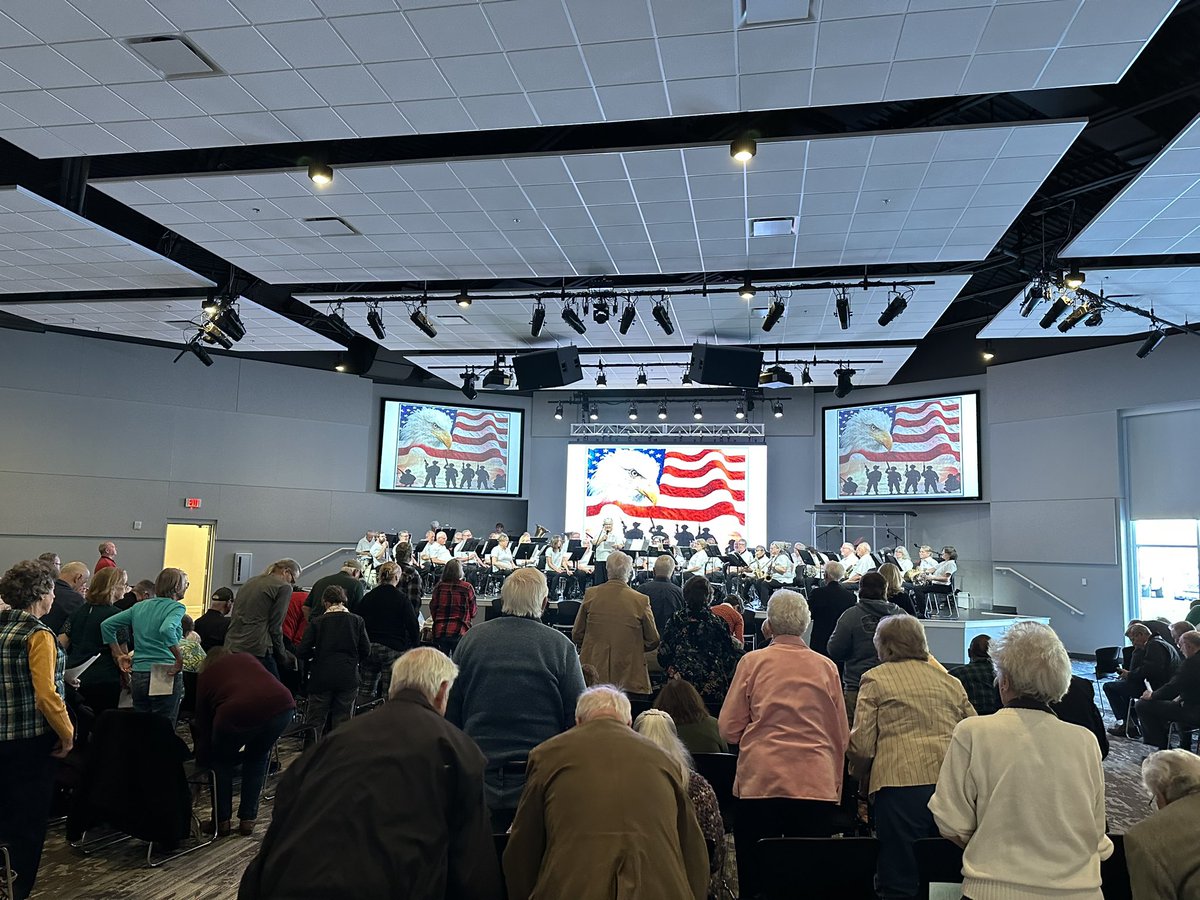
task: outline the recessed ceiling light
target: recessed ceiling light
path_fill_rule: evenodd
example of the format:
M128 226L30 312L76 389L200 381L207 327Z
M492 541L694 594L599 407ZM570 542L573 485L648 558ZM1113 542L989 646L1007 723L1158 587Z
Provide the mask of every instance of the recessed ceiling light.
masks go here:
M737 161L744 164L748 163L756 155L757 149L757 145L755 140L746 136L744 136L731 141L730 152L732 158Z
M313 162L308 166L308 176L312 182L320 187L326 186L333 182L333 171L331 167L325 164Z

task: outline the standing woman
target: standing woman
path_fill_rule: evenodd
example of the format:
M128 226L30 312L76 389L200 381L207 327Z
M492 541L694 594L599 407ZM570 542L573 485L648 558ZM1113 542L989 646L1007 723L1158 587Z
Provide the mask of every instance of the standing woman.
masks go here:
M321 599L326 612L318 618L311 619L298 652L300 659L311 659L306 722L317 727L319 737L326 733L326 722L330 731L352 716L359 683L359 665L367 662L371 651L367 630L362 618L346 608L347 595L344 589L336 585L325 587Z
M106 567L95 573L90 581L83 606L70 615L58 640L60 646L68 652L66 666L72 669L99 654L98 658L80 677L79 691L87 705L98 717L103 711L118 708L123 679L110 648L101 635L101 623L120 612L113 604L123 597L128 587L126 571L115 567ZM119 639L120 645L127 645L128 639L127 631Z
M415 607L409 592L400 588L400 581L407 575L397 562L386 562L377 571L378 585L364 596L357 609L369 636L369 659L362 662L360 687L368 697L387 696L390 685L392 665L402 654L420 643L420 628L417 618L420 600L418 594ZM411 576L419 584L419 576L414 571Z
M459 641L470 627L478 609L474 589L470 583L464 580L461 563L454 558L444 568L441 579L434 588L430 602L430 612L432 619L432 633L436 647L451 657Z
M54 576L40 561L30 560L15 564L0 579L0 594L7 608L0 609L0 747L0 842L8 845L12 866L16 872L15 898L23 900L32 892L41 856L53 794L53 781L58 759L65 757L73 747L74 730L63 699L65 658L57 646L53 632L39 620L48 613L54 600Z
M123 672L131 672L131 692L134 710L165 715L175 727L183 694L182 619L186 611L182 600L189 585L188 576L179 568L165 568L155 580L155 596L106 619L100 625L102 640L109 644L114 658ZM149 696L152 665L169 665L174 688L169 695ZM132 654L118 642L123 627L131 629L136 652Z
M885 583L885 592L884 599L897 605L906 613L913 615L917 614L913 604L912 597L904 586L901 570L898 566L890 563L885 563L878 568L878 573L883 576Z

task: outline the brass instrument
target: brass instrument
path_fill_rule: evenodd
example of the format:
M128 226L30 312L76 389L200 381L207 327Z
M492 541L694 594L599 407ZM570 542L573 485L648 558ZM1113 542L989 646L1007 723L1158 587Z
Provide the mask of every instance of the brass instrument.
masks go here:
M544 536L548 533L548 529L540 524L536 524L534 538L540 538Z

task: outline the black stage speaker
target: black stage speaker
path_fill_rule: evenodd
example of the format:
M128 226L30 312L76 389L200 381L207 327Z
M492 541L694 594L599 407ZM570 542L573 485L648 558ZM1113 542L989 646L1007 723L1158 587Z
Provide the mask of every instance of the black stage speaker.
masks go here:
M693 345L690 367L690 377L694 383L752 388L758 387L763 361L763 351L743 347L697 343Z
M577 346L567 346L513 356L513 365L519 390L535 390L544 388L565 386L581 380L583 376Z

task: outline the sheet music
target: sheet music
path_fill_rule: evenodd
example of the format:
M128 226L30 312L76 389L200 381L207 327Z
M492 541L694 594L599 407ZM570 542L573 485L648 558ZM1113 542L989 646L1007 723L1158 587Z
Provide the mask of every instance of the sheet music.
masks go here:
M97 653L79 665L64 671L64 680L68 682L76 681L101 655Z
M168 696L172 694L174 689L174 675L170 673L173 666L168 664L152 664L151 669L148 696Z

